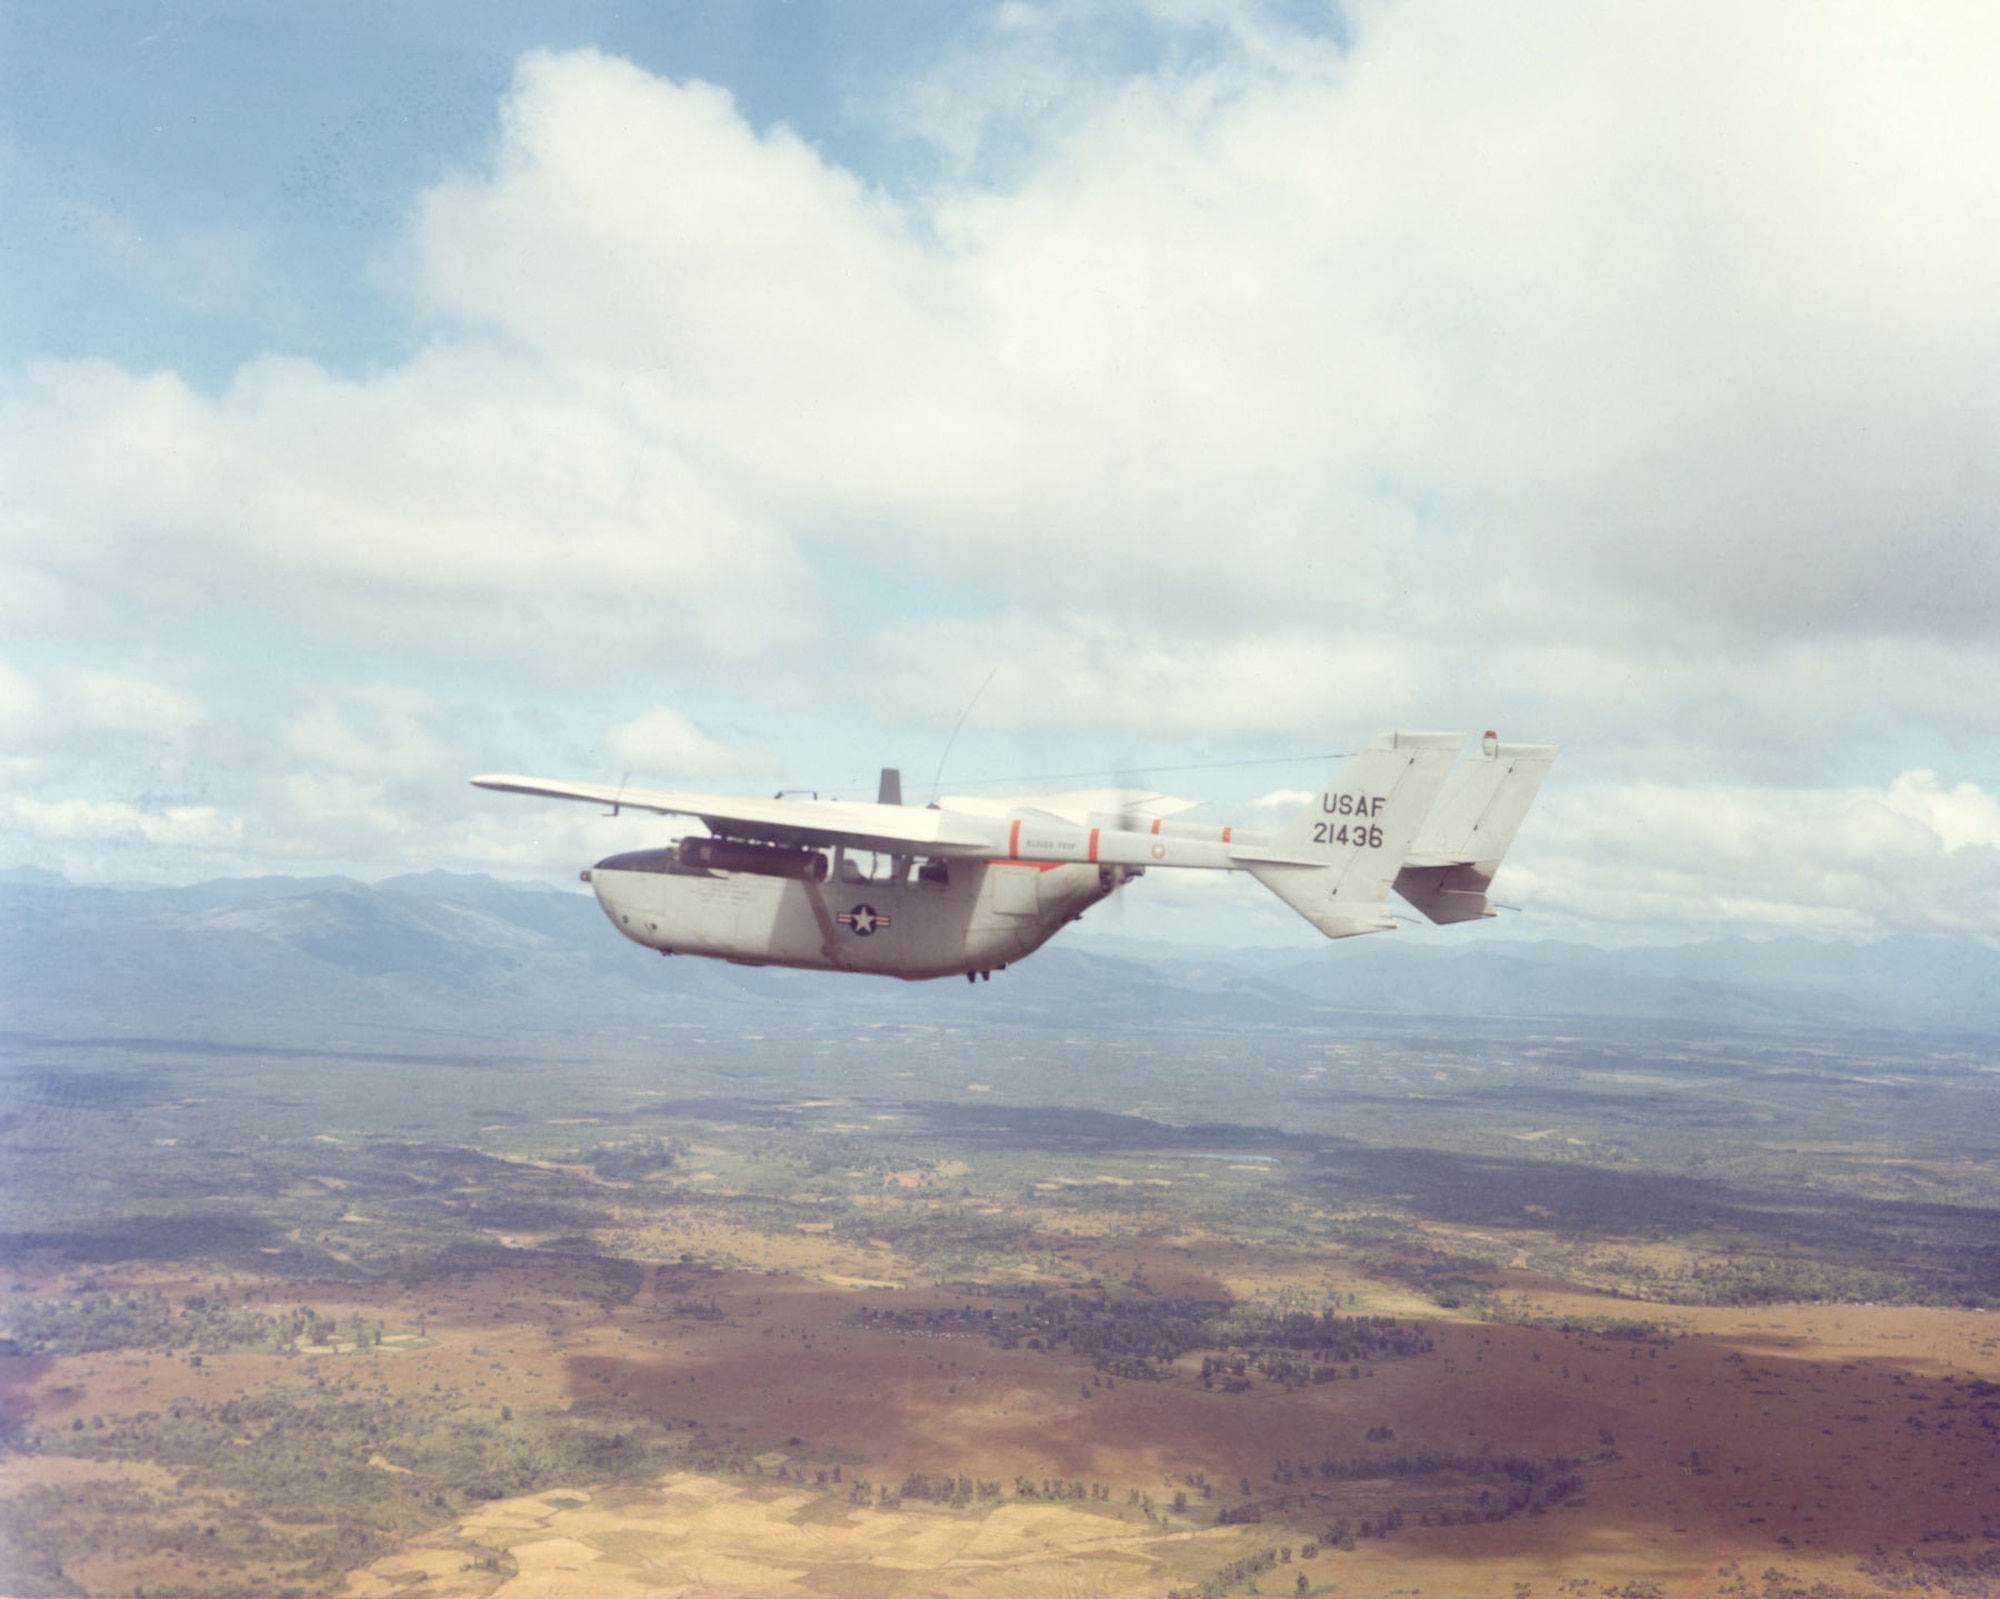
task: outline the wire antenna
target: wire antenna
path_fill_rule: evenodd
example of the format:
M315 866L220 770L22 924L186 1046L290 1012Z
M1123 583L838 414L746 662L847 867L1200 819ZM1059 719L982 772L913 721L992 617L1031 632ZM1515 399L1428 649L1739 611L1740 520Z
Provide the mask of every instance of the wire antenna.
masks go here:
M947 741L935 771L929 802L935 805L943 771L952 748L966 720L1000 669L997 663L989 672L987 676L959 716Z
M1098 779L1111 775L1126 777L1149 777L1170 773L1199 772L1299 764L1322 764L1328 761L1347 758L1354 752L1332 752L1324 754L1285 756L1238 760L1126 768L1116 775L1101 770L1032 774L976 779L958 779L954 782L961 788L1006 786L1020 783Z

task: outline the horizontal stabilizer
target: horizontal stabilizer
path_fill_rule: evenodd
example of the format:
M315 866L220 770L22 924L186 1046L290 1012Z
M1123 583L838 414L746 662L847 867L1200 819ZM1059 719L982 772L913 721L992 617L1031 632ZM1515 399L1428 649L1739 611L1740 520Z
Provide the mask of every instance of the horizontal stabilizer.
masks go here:
M1488 889L1557 754L1557 746L1501 744L1489 735L1479 753L1458 765L1395 879L1396 892L1434 923L1449 924L1496 915L1487 897Z

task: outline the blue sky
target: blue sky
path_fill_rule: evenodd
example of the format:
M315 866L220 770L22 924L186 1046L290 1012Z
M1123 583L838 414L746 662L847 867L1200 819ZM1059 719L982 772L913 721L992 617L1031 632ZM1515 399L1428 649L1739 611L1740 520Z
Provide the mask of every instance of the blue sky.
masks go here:
M1521 935L1617 941L1726 932L1991 936L2000 920L1998 476L2000 123L1981 75L2000 27L1982 8L1650 6L1383 0L1360 6L792 4L722 6L0 5L0 859L96 880L440 866L552 881L632 838L631 825L472 793L473 770L857 794L889 763L926 791L954 722L987 678L944 781L1197 767L1161 781L1252 820L1272 794L1314 784L1317 757L1401 724L1562 742L1566 752L1503 884ZM1125 933L1299 935L1254 889L1146 883Z
M601 48L669 77L728 83L745 115L760 124L783 120L843 160L893 165L896 153L842 109L852 95L937 47L947 8L911 3L823 4L746 0L743 5L635 7L611 4L466 6L202 4L9 5L1 15L0 87L7 124L11 267L8 356L106 356L137 367L164 365L211 386L273 343L349 371L406 356L419 329L370 267L421 187L484 158L517 57L529 49ZM233 246L235 296L195 280ZM91 224L116 217L134 242L120 252Z

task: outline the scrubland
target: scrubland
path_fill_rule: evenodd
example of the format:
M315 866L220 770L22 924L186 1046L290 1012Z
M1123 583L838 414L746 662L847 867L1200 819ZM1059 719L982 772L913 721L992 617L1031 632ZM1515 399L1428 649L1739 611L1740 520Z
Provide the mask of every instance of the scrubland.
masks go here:
M1195 1594L1304 1592L1560 1599L2000 1593L2000 1145L1992 1056L1977 1042L1485 1030L1145 1035L896 1027L840 1032L799 1020L749 1037L687 1028L488 1054L206 1051L199 1040L9 1040L4 1062L5 1291L0 1297L0 1588L11 1594Z

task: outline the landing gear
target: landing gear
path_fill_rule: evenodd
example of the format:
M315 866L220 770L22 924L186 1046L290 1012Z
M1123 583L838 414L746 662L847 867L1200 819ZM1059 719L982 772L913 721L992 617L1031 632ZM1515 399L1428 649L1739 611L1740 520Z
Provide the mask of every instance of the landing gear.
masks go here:
M987 970L980 972L966 971L965 976L969 984L980 980L991 981L992 970Z

